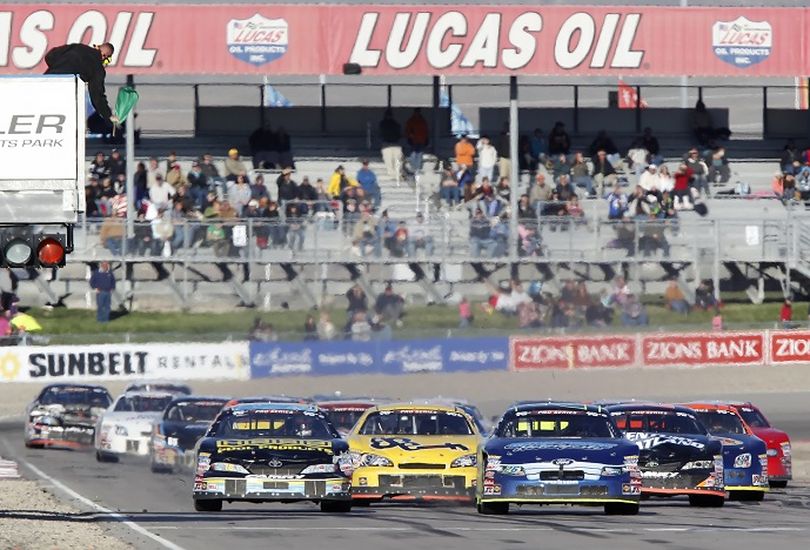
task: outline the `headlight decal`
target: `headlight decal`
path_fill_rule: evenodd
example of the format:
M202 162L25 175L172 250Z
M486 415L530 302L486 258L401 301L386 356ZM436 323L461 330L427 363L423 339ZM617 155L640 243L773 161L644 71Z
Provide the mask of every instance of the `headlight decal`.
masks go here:
M734 460L734 468L740 468L744 469L746 468L750 468L752 464L752 455L749 453L742 453L744 454L737 455Z
M474 454L467 454L469 455L464 455L457 458L452 461L450 467L452 468L471 467L475 467L477 464L477 456Z

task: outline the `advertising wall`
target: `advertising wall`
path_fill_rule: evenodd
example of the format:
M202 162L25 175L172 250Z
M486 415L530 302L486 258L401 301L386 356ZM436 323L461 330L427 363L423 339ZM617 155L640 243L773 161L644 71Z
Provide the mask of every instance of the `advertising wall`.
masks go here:
M368 5L256 4L221 5L203 4L42 4L8 5L0 8L0 70L6 74L42 70L46 49L68 42L113 43L117 49L110 69L115 72L138 74L250 74L298 75L341 74L344 62L358 63L366 74L474 74L672 76L793 76L810 74L810 55L807 50L808 8L727 8L628 6L616 7L521 5Z
M77 346L8 347L0 348L0 382L47 382L97 380L163 379L191 380L206 379L226 379L245 380L250 377L248 342L226 342L218 344L121 344Z

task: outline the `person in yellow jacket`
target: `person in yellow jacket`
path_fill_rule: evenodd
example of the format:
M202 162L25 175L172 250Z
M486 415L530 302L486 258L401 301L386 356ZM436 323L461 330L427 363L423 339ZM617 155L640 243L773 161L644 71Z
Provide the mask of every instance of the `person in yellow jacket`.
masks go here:
M359 186L358 182L355 179L346 177L344 166L339 165L332 174L327 190L328 195L333 198L338 198L346 187L355 187Z

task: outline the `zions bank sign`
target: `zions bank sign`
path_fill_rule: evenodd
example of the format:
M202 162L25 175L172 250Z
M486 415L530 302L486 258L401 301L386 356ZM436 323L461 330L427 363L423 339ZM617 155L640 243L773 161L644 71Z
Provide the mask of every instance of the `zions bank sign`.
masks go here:
M0 7L0 72L17 73L42 70L44 56L49 48L69 42L100 43L107 40L117 48L109 69L114 72L141 74L234 74L314 75L342 73L345 63L359 64L364 74L381 75L473 74L663 76L793 76L810 74L810 53L800 45L810 43L810 8L724 8L636 6L597 7L593 6L468 5L459 2L440 5L218 4L123 5L79 4L11 5Z

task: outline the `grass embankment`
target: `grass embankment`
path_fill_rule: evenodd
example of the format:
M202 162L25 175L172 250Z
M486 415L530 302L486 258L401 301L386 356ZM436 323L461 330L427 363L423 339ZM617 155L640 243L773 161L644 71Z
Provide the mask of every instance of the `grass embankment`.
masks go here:
M244 309L221 313L146 312L126 313L103 325L96 322L95 311L58 308L51 310L33 309L29 311L43 326L42 336L49 338L50 343L80 343L166 341L216 341L245 338L257 317L272 324L281 339L301 339L306 316L313 314L317 320L318 312L297 311L265 312ZM459 332L457 308L448 306L417 306L408 308L403 327L395 329L395 337L444 337L450 333L457 335L503 334L518 331L517 319L496 313L488 314L480 309L476 309L474 328ZM723 306L722 313L727 328L773 327L779 317L780 303L751 304L734 303ZM659 305L647 305L650 321L649 329L668 328L687 330L710 329L712 312L694 311L687 316L676 314ZM333 323L341 328L346 320L345 310L329 310ZM795 321L805 321L807 312L805 305L797 305L793 313ZM609 331L634 330L621 328L618 315Z

